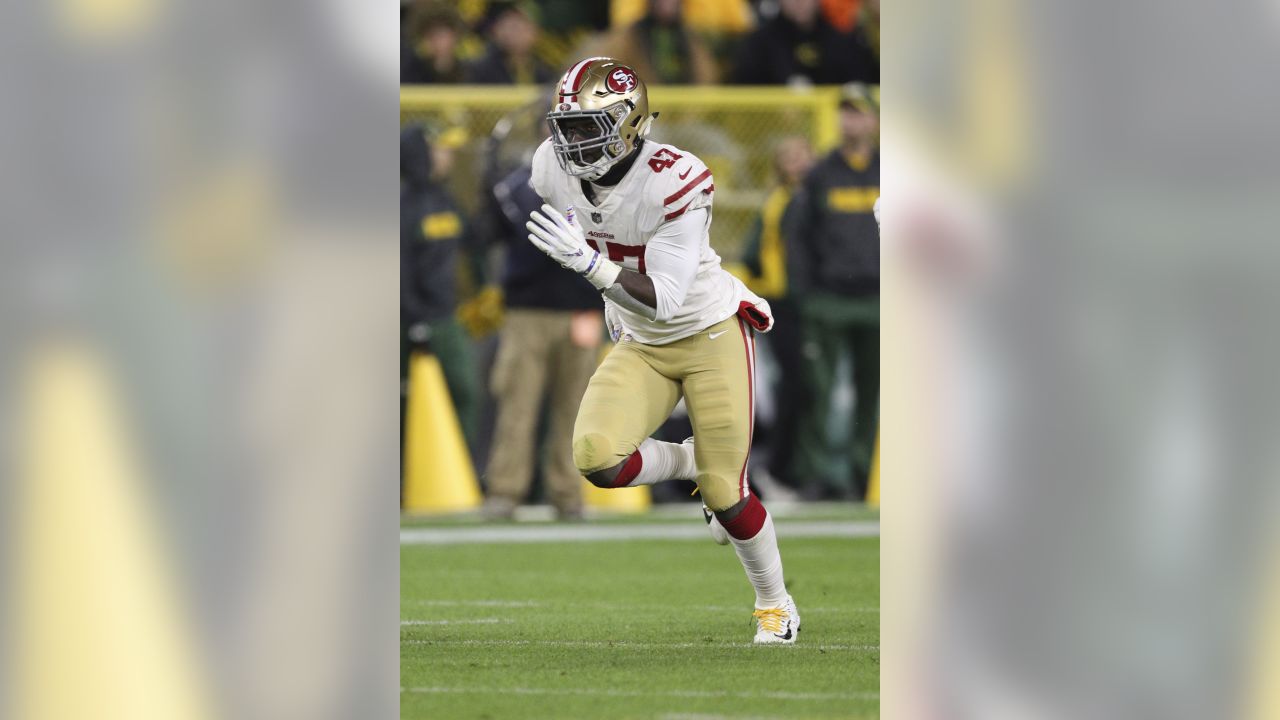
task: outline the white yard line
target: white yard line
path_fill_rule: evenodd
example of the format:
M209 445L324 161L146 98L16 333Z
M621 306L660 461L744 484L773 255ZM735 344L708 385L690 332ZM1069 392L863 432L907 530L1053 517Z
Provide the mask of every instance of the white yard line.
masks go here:
M479 618L475 619L439 620L404 620L400 621L400 626L447 625L478 624L489 624L510 623L515 622L511 619L493 618Z
M601 524L565 525L528 525L434 528L403 528L400 532L400 545L438 545L492 543L584 542L639 540L709 540L709 534L702 522L676 525L605 525ZM879 537L880 525L878 521L795 521L777 523L777 534L783 538L846 538Z
M846 518L854 512L861 512L866 508L864 504L835 501L801 501L789 502L773 499L765 502L773 519L821 520ZM647 517L660 521L683 520L700 517L697 504L691 503L658 503L647 511ZM521 505L515 509L514 519L518 522L550 522L556 520L557 513L553 505ZM447 516L455 517L462 516L481 518L483 514L477 509L462 513L402 513L405 518L429 518ZM615 513L585 508L588 518L609 518L616 517Z
M668 713L657 716L657 720L786 720L779 716L764 716L752 715L748 716L698 713Z
M815 613L819 614L834 613L879 613L880 609L876 607L851 607L847 608L825 607L815 607L803 606L803 614ZM744 606L720 606L716 605L696 606L680 605L681 610L695 610L725 612L741 612ZM668 605L661 606L653 605L651 606L633 606L638 608L671 607ZM620 607L616 604L600 603L601 606L612 607ZM632 607L627 604L621 607Z
M729 691L673 690L665 691L656 689L634 690L625 690L598 688L455 687L405 687L400 690L407 693L438 694L479 694L495 696L506 694L531 695L574 695L620 697L653 697L658 696L684 698L730 698L786 700L879 700L879 692L833 693L813 693L778 691Z
M734 648L743 649L761 647L748 642L728 643L660 643L616 641L562 640L509 640L451 639L431 640L412 639L401 641L402 645L459 645L482 646L509 646L601 647L599 648L645 650L649 649ZM793 645L777 646L792 649L831 651L876 652L880 651L879 645L805 644L802 639Z
M670 605L625 603L626 602L586 602L567 600L560 603L552 603L533 601L501 600L404 600L402 604L437 607L532 608L543 608L557 606L571 606L577 608L585 608L619 610L650 609L670 608ZM803 606L804 614L849 613L865 614L881 612L879 607L817 607ZM700 605L683 605L679 609L687 611L742 612L746 606Z
M467 600L463 601L447 600L411 600L411 604L430 606L463 607L540 607L546 604L530 601L498 600Z

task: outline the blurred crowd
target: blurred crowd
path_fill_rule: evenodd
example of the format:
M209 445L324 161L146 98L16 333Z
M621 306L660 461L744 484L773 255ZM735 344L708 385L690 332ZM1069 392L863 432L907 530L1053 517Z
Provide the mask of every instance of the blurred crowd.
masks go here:
M724 83L749 85L879 83L879 0L413 0L402 4L401 84L515 84L551 82L571 61L593 55L608 55L629 64L649 84L690 85Z
M748 3L744 0L497 3L431 1L406 6L402 81L445 83L551 83L567 63L586 53L627 58L645 79L680 84L715 81L840 85L839 140L835 148L814 148L807 136L781 135L759 150L772 158L773 185L735 255L724 258L753 290L772 303L777 329L759 338L758 407L750 473L758 494L776 499L861 499L865 496L875 447L879 406L879 235L872 209L879 194L878 3L805 0ZM570 450L573 422L589 377L608 347L599 292L539 252L526 240L525 220L542 202L529 186L529 150L499 162L496 140L523 121L541 138L543 108L539 105L497 123L477 202L468 214L446 188L460 146L472 140L440 127L407 124L401 132L402 378L412 352L431 352L438 360L485 492L488 513L506 518L533 493L554 506L562 518L581 515L583 481L574 467ZM656 436L678 443L691 433L680 407ZM691 488L669 482L652 488L657 501L686 499Z

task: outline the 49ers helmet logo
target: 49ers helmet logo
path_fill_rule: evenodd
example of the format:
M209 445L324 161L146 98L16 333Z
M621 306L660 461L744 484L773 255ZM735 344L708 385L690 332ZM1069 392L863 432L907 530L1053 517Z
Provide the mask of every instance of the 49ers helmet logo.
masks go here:
M632 91L637 86L637 80L635 75L632 70L624 66L620 66L611 72L606 81L606 85L609 90L615 93L623 94Z

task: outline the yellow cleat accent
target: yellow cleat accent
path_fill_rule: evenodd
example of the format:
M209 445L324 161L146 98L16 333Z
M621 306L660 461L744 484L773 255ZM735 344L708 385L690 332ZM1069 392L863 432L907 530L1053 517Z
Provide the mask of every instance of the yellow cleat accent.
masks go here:
M757 631L754 638L754 644L795 644L800 627L800 617L793 599L788 595L785 601L781 607L757 609L752 613L757 622Z
M788 615L785 610L781 608L769 608L767 609L758 609L753 612L753 616L757 619L759 629L773 633L779 633L783 631L783 627Z

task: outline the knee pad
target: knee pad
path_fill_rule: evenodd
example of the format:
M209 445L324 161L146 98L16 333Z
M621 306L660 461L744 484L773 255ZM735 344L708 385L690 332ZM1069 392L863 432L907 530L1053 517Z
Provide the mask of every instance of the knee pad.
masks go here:
M714 512L724 511L735 505L741 500L737 485L716 474L706 473L699 473L696 478L699 491L705 505Z
M598 433L590 433L573 439L573 457L578 472L584 476L588 476L594 472L612 467L622 460L615 455L612 442L604 436Z

